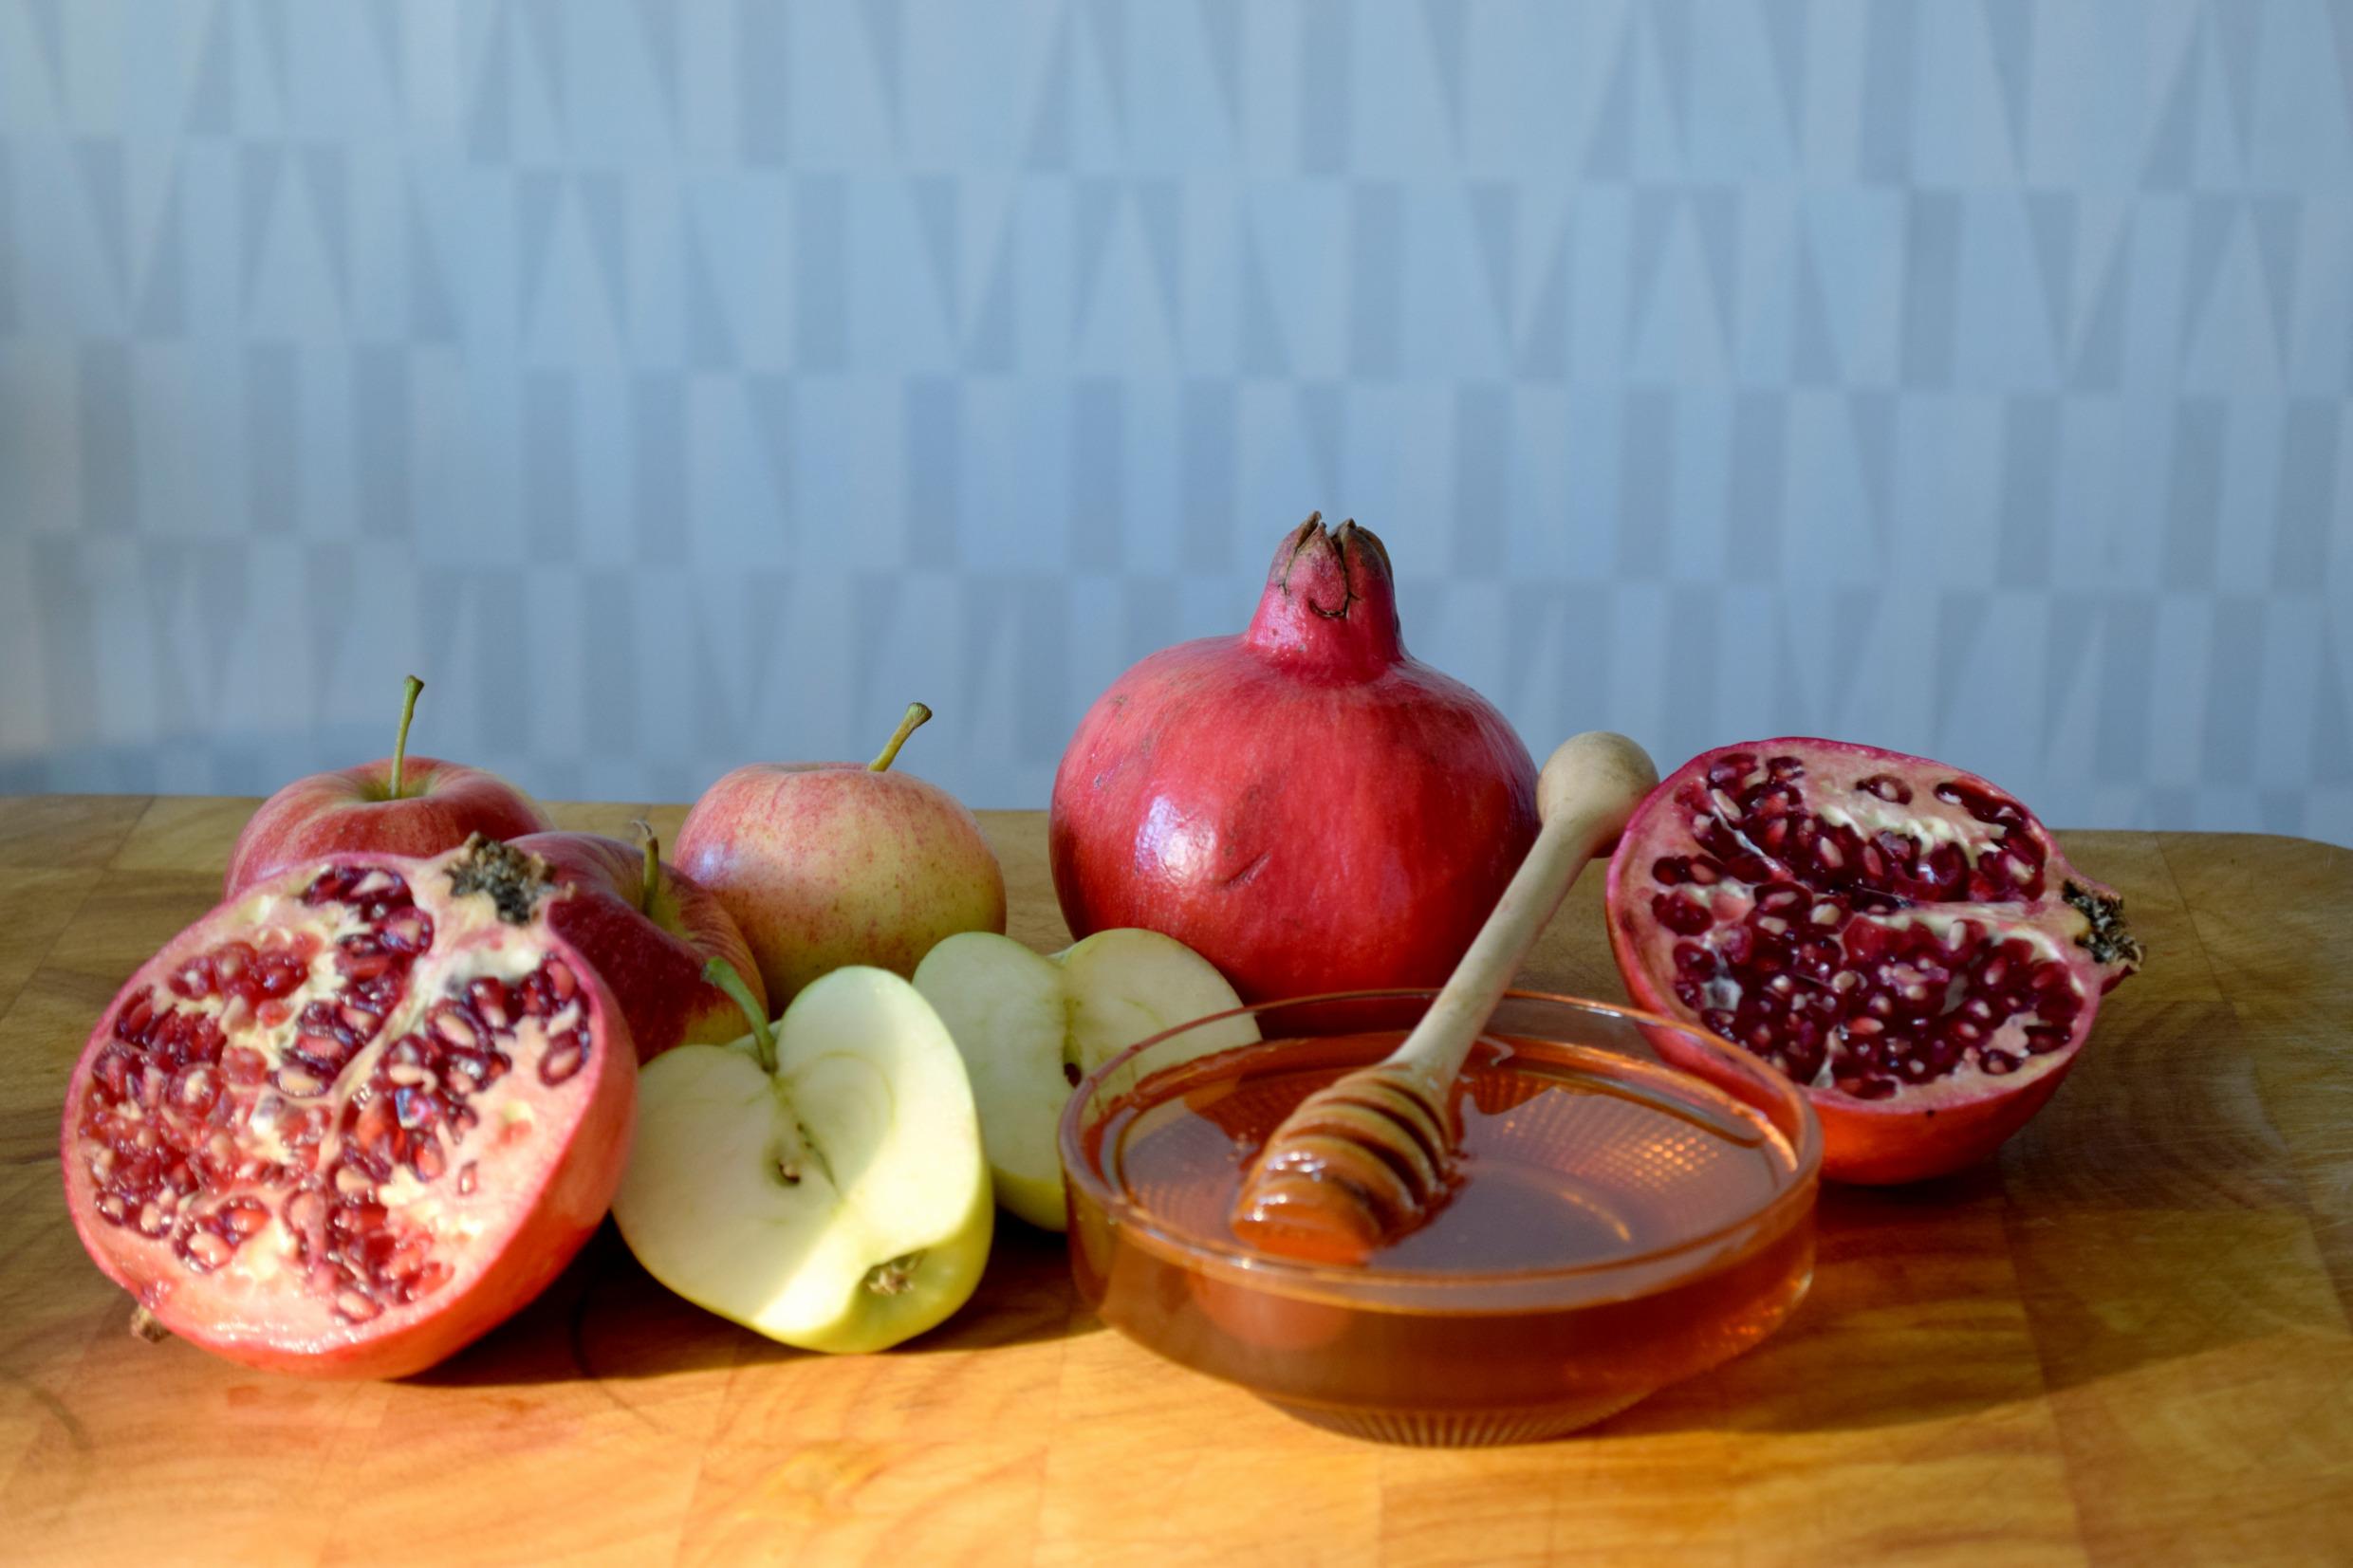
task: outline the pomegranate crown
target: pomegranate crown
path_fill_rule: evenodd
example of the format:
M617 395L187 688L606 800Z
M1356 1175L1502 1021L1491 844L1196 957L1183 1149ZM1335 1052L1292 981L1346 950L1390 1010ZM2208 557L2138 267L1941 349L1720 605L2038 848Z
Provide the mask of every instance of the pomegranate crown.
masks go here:
M1287 536L1275 553L1258 609L1244 638L1264 654L1310 662L1344 674L1367 674L1405 658L1389 556L1377 535L1348 520L1335 529L1325 525L1318 511Z

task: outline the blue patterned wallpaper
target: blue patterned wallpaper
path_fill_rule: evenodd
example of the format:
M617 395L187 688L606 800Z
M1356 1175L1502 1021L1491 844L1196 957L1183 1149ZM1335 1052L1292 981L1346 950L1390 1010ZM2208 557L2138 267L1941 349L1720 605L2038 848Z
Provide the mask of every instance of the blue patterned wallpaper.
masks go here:
M981 805L1043 804L1056 754L1088 699L1132 658L1176 637L1240 627L1275 541L1312 507L1374 526L1400 564L1412 645L1497 697L1538 752L1573 729L1624 728L1672 764L1707 744L1783 730L1821 731L1937 754L2004 781L2062 823L2270 829L2353 842L2353 10L2347 0L1224 0L725 4L690 0L0 0L0 789L266 790L296 772L382 753L403 672L428 677L419 748L495 766L544 796L684 799L742 759L870 754L911 695L940 711L907 761Z

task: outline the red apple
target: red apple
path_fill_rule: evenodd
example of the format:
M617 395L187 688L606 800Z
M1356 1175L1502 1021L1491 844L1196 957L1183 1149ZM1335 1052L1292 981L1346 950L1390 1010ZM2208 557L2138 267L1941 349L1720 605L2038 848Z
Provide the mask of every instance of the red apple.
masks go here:
M391 758L300 779L283 787L258 808L240 833L231 855L225 879L226 899L280 869L343 853L374 853L425 858L461 845L476 832L498 841L549 829L553 824L531 798L490 772L406 753L407 737L422 681L409 676L395 749Z
M749 943L772 1005L782 1006L809 981L839 967L869 964L908 977L936 942L959 932L1005 930L1006 901L1003 874L973 814L944 789L889 767L899 747L931 711L918 702L874 763L759 764L738 768L715 783L690 810L674 848L682 870L717 895Z
M553 929L594 967L620 1005L642 1063L682 1043L726 1044L743 1036L744 1011L725 991L701 978L710 958L724 958L742 976L763 1008L767 999L750 950L733 920L712 893L659 858L658 842L649 834L642 851L611 837L581 832L533 833L513 840L513 847L546 860L557 881L576 888L575 895L548 906Z

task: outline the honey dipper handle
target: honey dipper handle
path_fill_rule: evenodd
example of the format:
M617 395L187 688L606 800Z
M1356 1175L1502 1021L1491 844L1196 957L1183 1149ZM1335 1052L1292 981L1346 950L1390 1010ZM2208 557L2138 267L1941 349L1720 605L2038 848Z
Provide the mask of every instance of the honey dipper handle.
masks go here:
M1655 766L1641 747L1624 735L1592 730L1566 740L1545 763L1538 784L1539 836L1477 935L1423 1018L1389 1060L1392 1065L1411 1069L1420 1078L1433 1106L1446 1105L1448 1088L1528 953L1589 858L1622 829L1633 812L1658 781Z

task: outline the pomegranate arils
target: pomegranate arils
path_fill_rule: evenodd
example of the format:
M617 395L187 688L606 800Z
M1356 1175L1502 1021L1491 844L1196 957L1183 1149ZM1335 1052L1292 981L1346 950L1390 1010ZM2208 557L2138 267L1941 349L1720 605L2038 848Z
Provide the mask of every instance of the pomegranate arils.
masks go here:
M298 1276L344 1320L359 1325L438 1289L454 1276L431 1231L401 1210L453 1167L453 1151L482 1119L469 1101L505 1078L528 1028L542 1083L557 1086L580 1074L591 1052L578 974L549 954L511 983L478 971L452 973L442 998L419 1008L406 1005L412 968L433 950L436 925L401 876L378 866L337 864L304 888L297 923L198 950L116 1010L109 1040L94 1060L76 1123L100 1220L161 1242L192 1275L217 1273L277 1218ZM499 885L499 916L519 898L527 920L538 897L508 870ZM460 1198L476 1193L477 1165L466 1160L454 1187ZM387 1042L383 1024L398 1014L414 1022Z
M252 1366L316 1374L397 1377L431 1365L510 1315L575 1254L617 1185L630 1134L635 1054L609 995L547 917L562 891L541 859L479 838L430 860L342 858L260 878L174 940L129 981L91 1035L67 1090L62 1151L67 1206L90 1256L169 1332Z
M1944 1171L1988 1150L2042 1102L2089 1025L2102 989L2140 960L2140 947L2123 932L2118 899L2074 876L2042 825L2015 799L1977 779L1930 762L1824 740L1782 740L1704 755L1677 772L1634 817L1613 863L1609 893L1612 940L1621 968L1637 1000L1696 1020L1815 1092L1826 1132L1825 1172L1898 1181ZM1923 1127L1942 1110L1967 1111L1914 1134L1888 1132L1890 1112L1834 1112L1834 1103L1927 1097L1917 1114ZM2021 1098L2016 1086L2049 1076L2051 1082Z

